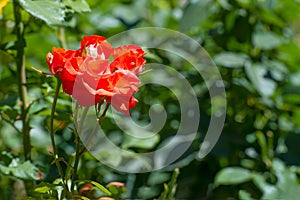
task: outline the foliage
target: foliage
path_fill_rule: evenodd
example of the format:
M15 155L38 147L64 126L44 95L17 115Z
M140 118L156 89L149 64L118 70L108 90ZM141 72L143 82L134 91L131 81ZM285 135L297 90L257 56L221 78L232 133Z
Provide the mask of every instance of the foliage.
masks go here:
M0 187L1 199L9 199L13 196L30 197L38 199L49 198L60 198L63 194L63 182L53 161L49 127L52 103L55 95L55 78L47 74L49 70L46 61L46 54L55 46L67 46L71 49L77 49L82 36L97 34L108 38L120 32L134 28L151 26L167 28L180 31L197 40L207 51L218 66L226 87L227 109L226 123L218 143L210 154L202 160L196 158L200 144L206 132L211 113L211 100L203 80L188 63L173 60L172 55L158 50L149 50L146 57L147 61L167 64L184 74L196 92L199 99L201 116L197 137L187 152L188 156L183 158L177 163L159 171L140 174L129 174L116 171L98 162L86 151L80 161L77 173L76 192L77 197L84 199L96 197L110 196L114 198L165 199L297 199L299 195L299 181L300 165L298 145L300 126L300 72L298 67L300 63L298 37L299 26L295 23L299 18L300 3L295 0L196 0L192 1L158 0L149 1L115 0L110 1L74 0L51 1L41 0L0 1L0 152ZM180 122L180 110L173 94L165 88L153 85L144 85L136 96L139 101L132 113L133 119L147 124L149 120L148 113L150 105L158 102L168 110L167 123L158 135L148 140L137 140L115 126L111 126L113 120L109 111L103 122L103 127L107 132L110 139L117 145L134 153L149 152L156 149L169 140L177 129ZM74 141L71 98L60 91L53 122L57 149L64 160L59 160L66 175L72 174L72 168L64 163L72 163L76 149ZM25 60L26 82L20 77L22 67L17 63L23 58L17 52L24 48ZM30 133L30 157L23 147L27 143L23 136ZM120 158L117 152L111 152L111 162L118 163ZM116 181L125 183L125 188L117 185L108 185ZM20 5L19 16L15 14L15 3ZM136 130L129 126L126 130L132 133ZM27 195L18 191L27 191ZM181 168L178 176L177 168Z

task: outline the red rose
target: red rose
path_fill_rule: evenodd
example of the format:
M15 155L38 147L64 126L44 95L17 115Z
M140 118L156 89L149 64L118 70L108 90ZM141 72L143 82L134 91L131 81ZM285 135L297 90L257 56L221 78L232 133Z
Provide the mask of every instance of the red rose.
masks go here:
M62 71L65 67L66 62L70 61L73 58L77 56L77 52L74 50L66 50L62 48L55 48L55 46L52 50L52 54L50 53L47 54L47 56L46 60L49 66L49 68L52 74L55 74Z
M90 36L84 36L83 40L81 42L80 47L78 50L78 52L82 55L86 54L93 57L98 56L102 57L103 58L109 58L113 50L113 49L110 43L107 42L105 37L101 36L94 35Z
M70 95L77 100L78 104L82 106L90 106L98 103L104 99L109 103L117 110L126 114L129 114L129 109L135 106L137 101L132 95L138 91L138 86L140 82L137 76L141 71L145 61L143 57L145 54L141 48L135 45L122 46L114 49L106 40L104 37L95 35L91 36L85 36L81 42L79 50L66 50L62 48L53 48L51 53L47 53L47 62L51 72L62 80L63 91Z
M131 108L135 107L137 101L132 95L138 91L138 86L140 82L138 78L135 74L130 71L126 70L118 70L113 74L118 74L115 78L115 82L113 92L114 93L111 99L111 103L114 108L118 111L128 114L129 114L130 107Z
M114 61L111 65L112 70L117 69L122 69L129 70L133 72L138 75L141 72L142 68L146 61L143 57L145 53L141 48L141 47L131 44L130 44L126 46L121 46L117 48L114 49L113 56L115 60Z
M47 58L47 62L49 66L51 73L55 75L58 75L59 77L62 81L63 91L71 95L73 91L73 85L78 72L81 65L83 63L84 57L79 57L79 55L77 51L73 50L66 50L62 48L53 48L52 50L53 54L49 53L48 52Z

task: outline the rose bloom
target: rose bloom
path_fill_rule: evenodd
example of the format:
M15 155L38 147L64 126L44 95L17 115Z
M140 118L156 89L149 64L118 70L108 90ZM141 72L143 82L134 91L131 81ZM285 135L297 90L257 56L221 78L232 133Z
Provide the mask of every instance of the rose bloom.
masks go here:
M81 42L79 50L66 50L62 48L53 48L52 53L48 53L46 59L51 73L58 77L62 82L63 91L76 99L79 105L84 106L91 106L103 101L105 99L107 103L111 103L115 109L126 114L129 114L129 109L135 107L137 101L132 95L138 91L138 86L140 82L137 76L139 75L145 62L144 56L145 52L139 47L135 45L119 46L121 47L114 48L101 36L93 35L91 36L85 36Z
M114 60L110 67L113 69L122 69L129 70L136 74L136 75L140 74L142 70L142 67L145 63L145 59L142 57L146 54L145 53L141 48L141 47L132 44L125 46L121 46L117 48L115 48L113 54Z

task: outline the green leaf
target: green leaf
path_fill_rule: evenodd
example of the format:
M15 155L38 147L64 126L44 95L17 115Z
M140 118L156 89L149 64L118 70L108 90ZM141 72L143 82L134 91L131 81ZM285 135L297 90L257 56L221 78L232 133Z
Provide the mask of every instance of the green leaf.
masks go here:
M298 94L287 94L283 96L283 102L290 104L300 104L300 95Z
M111 195L113 194L110 192L110 191L100 184L94 181L87 181L89 182L95 186L99 189L106 194L110 196Z
M239 53L227 52L223 52L218 54L214 57L214 59L215 63L222 66L232 68L244 67L245 63L249 60L249 57L245 54Z
M159 189L156 187L143 186L139 188L137 194L138 198L139 197L138 199L152 199L159 194Z
M9 94L5 94L5 96L1 99L0 100L0 106L8 106L12 107L16 104L18 97L16 94L12 94L8 93ZM7 80L3 80L2 84L3 83L6 81L9 81Z
M63 3L67 6L68 6L74 10L74 11L78 13L85 12L90 12L91 10L88 4L85 0L63 0Z
M218 2L221 6L223 8L227 10L231 10L232 9L232 5L227 1L229 0L217 0Z
M281 45L283 42L281 37L272 32L259 32L254 34L252 40L253 38L253 45L257 48L264 50L268 50L273 49Z
M239 190L239 194L238 192L239 196L239 199L246 200L252 200L254 199L250 197L252 196L247 192L244 190Z
M41 183L34 188L34 191L39 193L43 193L44 194L50 192L52 190L56 190L54 189L58 186L55 184L51 184L43 182Z
M263 191L263 195L260 199L298 199L300 195L300 185L298 182L296 174L289 168L285 166L285 165L282 161L278 159L274 159L273 162L272 167L275 172L276 178L277 176L277 181L276 185L271 185L266 182L264 177L262 175L258 174L254 174L253 177L254 183Z
M277 13L267 10L269 9L262 8L258 14L261 19L265 22L269 24L272 24L280 27L284 27L286 24Z
M291 84L296 86L300 86L300 72L298 72L296 73L290 74L290 80Z
M47 186L41 186L43 187L39 187L34 190L35 191L41 193L46 193L51 190L51 188Z
M7 120L11 120L12 122L15 121L18 115L18 111L15 109L8 106L0 106L1 110L0 112L1 116L6 118Z
M256 90L263 96L271 96L274 92L277 86L276 82L273 81L273 80L266 77L267 71L266 67L260 64L251 64L245 66L247 76L248 76Z
M39 178L37 176L38 170L31 162L27 161L25 163L21 164L16 167L11 169L11 173L15 176L22 179L29 179L38 180Z
M6 166L0 165L0 172L3 174L8 175L12 175L18 178L28 180L39 180L38 175L37 177L38 169L38 168L33 165L30 161L27 161L23 163L20 163L19 159L13 159L8 167Z
M182 31L190 31L188 30L200 24L201 24L207 20L207 18L217 11L217 9L218 9L216 4L209 0L197 0L199 1L194 1L189 4L188 5L185 9L182 17L180 21L180 22L179 26Z
M165 182L164 186L164 190L159 197L158 200L172 199L176 199L174 197L176 192L177 184L177 180L179 173L179 168L175 168L172 175L170 182L167 185Z
M165 172L152 172L149 176L148 181L148 185L154 185L161 184L168 181L170 178L170 174Z
M112 11L113 15L117 18L124 20L124 22L122 22L125 26L128 25L127 23L131 24L137 22L145 13L145 2L147 1L136 1L136 3L134 4L125 5L123 4L119 4L117 7L116 5ZM131 11L135 10L134 11L134 12ZM139 2L140 4L137 3Z
M214 181L215 186L224 185L234 185L238 184L243 183L250 180L252 177L252 175L250 171L246 169L239 167L227 167L229 168L225 168L218 172L216 176L215 183Z
M293 122L292 117L285 113L283 115L282 113L279 117L278 122L278 126L280 130L287 131L292 131L294 130L294 126Z
M63 24L65 16L65 12L63 4L57 1L41 0L36 1L28 0L19 0L20 5L29 13L35 17L45 22L49 25L59 25Z
M9 175L10 173L10 168L5 166L0 165L0 173L4 174L5 175Z
M257 136L258 143L261 149L261 155L264 162L267 163L268 161L268 152L267 141L265 135L264 136L263 132L259 131L256 132L256 138Z
M121 194L125 193L126 191L125 183L124 186L122 183L121 185L117 184L109 184L106 186L108 190L112 193L112 196L119 198Z
M133 136L126 134L125 139L122 145L123 148L127 149L132 147L146 149L152 149L160 140L160 135L158 134L153 134L152 136L144 138L133 137Z
M238 4L242 7L248 8L249 7L254 6L254 3L253 5L251 0L236 0Z

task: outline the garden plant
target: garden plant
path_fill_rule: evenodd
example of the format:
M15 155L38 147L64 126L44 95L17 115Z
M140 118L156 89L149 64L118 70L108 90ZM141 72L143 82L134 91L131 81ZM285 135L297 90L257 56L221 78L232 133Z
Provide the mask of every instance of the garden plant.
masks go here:
M299 25L300 1L293 0L109 0L0 0L0 200L47 199L157 199L161 200L182 199L278 199L287 200L300 198L300 163L298 145L300 138L300 54Z

